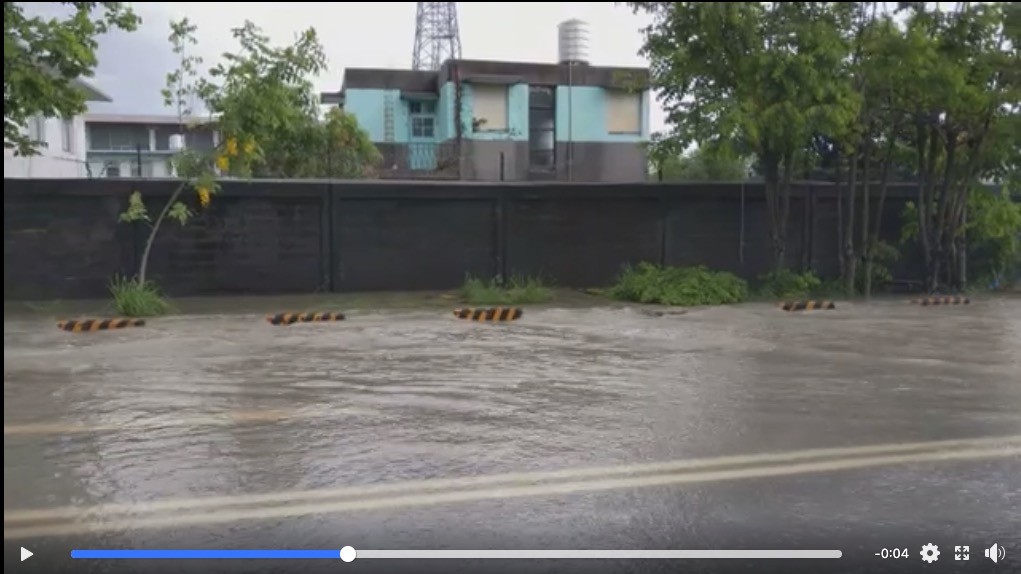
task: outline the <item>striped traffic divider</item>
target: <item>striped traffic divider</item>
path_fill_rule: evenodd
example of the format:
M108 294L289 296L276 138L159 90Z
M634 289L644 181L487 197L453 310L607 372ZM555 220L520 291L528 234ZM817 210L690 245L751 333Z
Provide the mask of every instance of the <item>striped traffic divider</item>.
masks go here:
M346 320L344 314L339 312L310 312L302 313L293 312L289 313L279 313L266 316L266 321L273 325L291 325L296 323L315 322L329 322Z
M494 307L492 308L464 308L456 309L452 312L456 318L461 319L480 322L503 322L514 321L522 317L524 311L520 308L504 307Z
M909 303L924 306L955 305L965 305L970 304L970 298L959 296L935 296L933 297L929 297L911 300Z
M131 327L140 327L145 325L145 321L141 319L117 318L109 319L90 319L61 321L57 323L58 328L64 331L77 333L82 332L91 332L121 329Z
M831 301L819 300L808 300L806 301L793 301L780 303L780 308L784 311L822 310L832 310L836 308L835 303Z

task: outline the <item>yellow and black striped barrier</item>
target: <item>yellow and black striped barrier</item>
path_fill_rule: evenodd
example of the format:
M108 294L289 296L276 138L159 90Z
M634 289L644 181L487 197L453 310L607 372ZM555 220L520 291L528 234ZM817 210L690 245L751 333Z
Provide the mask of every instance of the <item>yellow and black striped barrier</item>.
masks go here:
M493 308L464 308L456 309L452 312L456 318L461 319L482 322L503 322L514 321L522 317L524 311L520 308L502 307L495 307Z
M780 308L784 311L822 310L832 310L836 308L835 303L831 301L815 300L809 300L805 301L798 301L784 302L780 303Z
M970 298L959 296L935 296L933 297L929 297L911 300L910 303L923 306L956 305L965 305L970 304Z
M131 327L140 327L145 325L145 321L141 319L117 318L111 319L92 319L60 321L57 325L59 329L69 332L91 332L120 329Z
M266 316L266 321L273 325L290 325L303 322L328 322L345 320L344 314L337 312L321 312L315 313L309 312L307 313L279 313Z

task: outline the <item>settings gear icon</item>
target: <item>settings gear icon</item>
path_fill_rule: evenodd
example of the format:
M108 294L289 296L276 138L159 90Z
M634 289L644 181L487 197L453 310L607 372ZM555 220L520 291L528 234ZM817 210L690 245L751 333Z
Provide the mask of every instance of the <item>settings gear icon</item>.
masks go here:
M940 553L937 545L930 543L923 545L920 553L923 561L927 563L932 563L937 561L939 557Z

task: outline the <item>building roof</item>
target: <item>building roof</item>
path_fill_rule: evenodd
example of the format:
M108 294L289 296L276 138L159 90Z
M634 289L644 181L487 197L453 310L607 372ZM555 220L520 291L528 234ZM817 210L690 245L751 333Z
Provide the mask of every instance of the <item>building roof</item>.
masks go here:
M178 125L180 121L177 115L167 114L128 114L90 113L84 117L86 123L108 123L131 124L160 125ZM202 124L209 123L213 120L209 117L199 116L187 116L183 119L185 124Z
M97 102L113 102L112 98L91 84L80 78L73 81L74 85L83 91L86 97L86 101Z
M560 85L593 86L623 89L643 89L649 86L649 68L593 66L585 63L536 63L474 60L447 60L439 71L421 71L402 69L358 68L346 68L340 94L347 89L394 89L412 92L437 91L440 85L458 78L465 83L488 83L492 84L525 83L533 85ZM324 99L337 96L333 94L324 94Z

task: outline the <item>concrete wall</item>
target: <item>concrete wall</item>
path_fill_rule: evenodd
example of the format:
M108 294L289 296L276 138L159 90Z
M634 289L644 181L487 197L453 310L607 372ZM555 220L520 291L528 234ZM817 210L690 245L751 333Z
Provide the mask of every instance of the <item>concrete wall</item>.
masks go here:
M482 276L521 274L542 275L561 286L586 287L609 284L625 264L647 261L676 265L704 265L754 278L771 267L763 189L757 184L510 184L494 185L453 182L224 182L222 193L186 227L167 225L157 239L150 264L151 275L172 295L306 293L326 291L444 289L460 285L466 273ZM115 274L136 274L148 228L117 222L132 190L140 190L155 211L177 186L172 180L4 180L5 299L105 298L107 281ZM792 200L787 261L797 268L811 268L829 276L836 272L835 194L831 186L798 185ZM900 210L915 193L909 188L893 188L882 221L887 239L898 237ZM899 278L920 276L920 258L904 256L894 274Z
M82 178L88 176L86 164L86 131L83 116L77 116L72 119L72 145L69 151L64 149L63 140L63 120L59 118L43 118L39 120L43 129L40 140L47 144L39 150L39 155L31 156L15 156L12 150L4 149L4 177L27 178Z
M511 83L503 86L507 91L507 129L473 129L475 85L466 81L462 84L460 120L463 139L460 179L472 181L500 181L502 172L505 181L526 181L530 179L550 179L563 181L608 182L642 182L648 178L648 157L642 145L650 136L649 120L650 96L648 90L637 93L640 102L640 131L635 133L609 133L607 126L606 88L598 86L556 87L556 112L557 172L548 175L529 173L529 84ZM401 157L401 150L391 150L388 146L407 144L409 131L408 95L396 89L346 89L345 110L354 115L373 141L387 147L384 157ZM457 98L455 84L448 80L437 89L435 143L448 144L457 137ZM393 104L393 137L389 142L385 136L385 114L388 98Z

